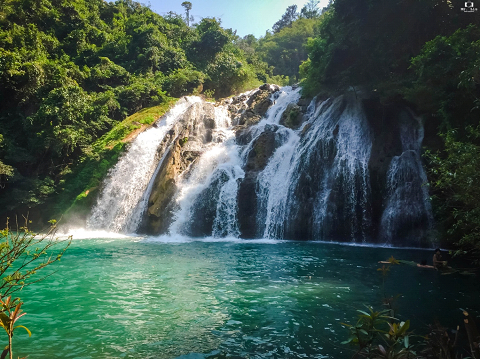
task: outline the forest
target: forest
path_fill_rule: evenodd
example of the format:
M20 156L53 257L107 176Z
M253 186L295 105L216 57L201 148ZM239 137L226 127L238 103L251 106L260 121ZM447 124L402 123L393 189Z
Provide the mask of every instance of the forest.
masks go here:
M26 212L57 216L65 211L87 191L96 187L126 146L121 140L131 131L151 122L154 118L138 120L132 117L127 126L123 121L128 117L150 107L161 113L180 96L199 93L208 98L223 98L269 82L283 85L300 83L305 97L330 97L351 89L368 93L383 104L406 104L423 117L426 130L424 159L428 174L439 239L459 252L478 260L480 256L480 123L480 13L446 0L334 0L324 9L318 9L318 2L311 0L300 10L293 4L264 36L257 39L252 34L240 38L233 29L223 29L220 19L206 18L190 25L187 8L195 4L184 2L188 15L172 13L161 17L147 6L130 0L107 2L100 0L5 0L0 5L0 213L4 216Z

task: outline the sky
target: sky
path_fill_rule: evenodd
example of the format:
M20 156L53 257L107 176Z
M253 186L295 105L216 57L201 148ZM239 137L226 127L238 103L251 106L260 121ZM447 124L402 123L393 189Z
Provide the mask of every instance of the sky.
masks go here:
M196 22L206 17L214 17L221 20L222 27L237 30L237 35L242 37L249 34L253 34L256 37L264 36L266 31L271 29L274 23L280 19L288 6L294 5L298 5L297 12L309 1L307 0L190 0L192 7L190 14L194 16ZM185 9L180 5L184 0L169 1L161 0L136 0L148 6L155 12L163 16L171 11L181 14L185 14ZM328 4L328 0L321 0L319 7L320 9Z

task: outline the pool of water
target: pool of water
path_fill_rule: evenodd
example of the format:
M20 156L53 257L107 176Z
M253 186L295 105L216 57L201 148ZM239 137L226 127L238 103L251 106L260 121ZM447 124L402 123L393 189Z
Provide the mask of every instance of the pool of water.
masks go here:
M455 326L462 323L460 307L478 315L480 308L480 291L477 277L454 275L443 276L435 271L402 265L393 267L383 288L377 261L393 256L418 262L424 258L431 261L432 252L424 250L358 247L312 242L215 240L188 241L165 237L159 239L126 237L113 239L75 239L60 263L55 266L56 274L17 293L25 302L23 309L29 313L17 322L32 330L32 338L20 330L14 338L14 356L33 358L176 358L187 359L210 358L349 358L353 355L348 346L339 344L349 336L341 322L355 322L357 310L371 304L380 310L383 290L390 294L402 294L397 303L400 319L410 319L417 334L426 332L426 325L438 319L445 325Z

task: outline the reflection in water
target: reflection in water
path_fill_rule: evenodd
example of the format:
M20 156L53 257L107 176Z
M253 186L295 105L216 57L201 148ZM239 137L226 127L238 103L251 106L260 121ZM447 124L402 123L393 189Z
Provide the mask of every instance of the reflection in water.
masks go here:
M357 310L367 304L380 305L381 295L377 261L391 256L418 261L431 253L423 251L339 246L319 243L230 241L218 242L176 242L175 238L155 239L124 238L115 240L93 239L74 241L61 263L55 275L20 292L27 314L20 322L33 331L32 339L22 333L14 338L18 355L33 358L222 358L226 356L246 358L348 358L352 355L338 344L348 335L340 322L354 322ZM473 278L439 276L436 272L405 266L393 268L387 282L387 292L403 294L398 304L403 319L410 319L420 333L424 324L432 322L437 313L444 313L441 319L457 318L459 306L478 314L478 286L472 285ZM444 325L456 325L459 320L454 320Z

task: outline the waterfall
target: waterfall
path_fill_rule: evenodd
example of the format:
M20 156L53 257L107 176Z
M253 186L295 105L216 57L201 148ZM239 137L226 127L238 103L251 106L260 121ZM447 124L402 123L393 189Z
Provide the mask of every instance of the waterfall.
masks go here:
M368 163L371 147L370 135L366 119L358 102L340 97L333 101L325 101L312 113L307 112L308 119L304 126L297 132L287 129L278 130L285 139L284 144L277 149L268 165L259 177L258 185L259 201L263 203L264 213L260 213L261 218L265 218L265 228L263 236L269 238L279 238L303 236L313 236L320 239L333 234L333 221L341 220L342 226L350 228L348 237L354 240L360 238L365 241L364 229L369 223L367 203L370 190L368 182ZM305 131L303 138L298 135ZM362 214L356 213L360 207Z
M177 195L176 200L178 209L170 227L170 232L175 234L192 235L192 228L199 225L204 226L206 222L210 222L207 230L199 229L201 235L212 235L212 226L214 236L220 237L231 236L235 237L239 235L236 217L238 180L245 174L241 167L241 161L238 154L238 147L235 142L235 132L230 128L231 120L226 107L216 107L215 112L216 129L215 134L216 140L212 141L211 146L203 154L188 178L182 178L179 184L180 191Z
M424 132L421 119L415 116L409 111L403 111L400 117L400 138L402 146L402 153L391 160L387 175L387 181L388 195L384 212L381 221L380 234L382 241L388 244L397 244L407 240L411 243L418 245L426 230L430 229L433 224L433 219L427 184L427 177L423 167L420 155Z
M134 233L139 226L145 207L145 197L149 196L145 192L159 160L156 156L158 146L173 125L191 104L202 100L198 97L182 98L161 120L157 121L157 125L141 133L130 145L127 152L121 157L117 164L108 174L96 204L93 208L87 222L87 228L94 229L102 229L115 232Z
M216 104L207 104L197 97L186 98L180 102L154 127L139 135L109 174L88 220L89 228L131 233L143 228L149 233L177 235L195 237L226 237L347 241L363 243L379 241L388 245L423 245L433 222L425 174L420 157L423 132L422 121L407 109L395 112L394 126L388 133L395 144L385 143L383 120L375 118L364 109L364 100L351 92L332 99L304 101L301 97L301 89L289 87L279 88L265 85L260 88Z

